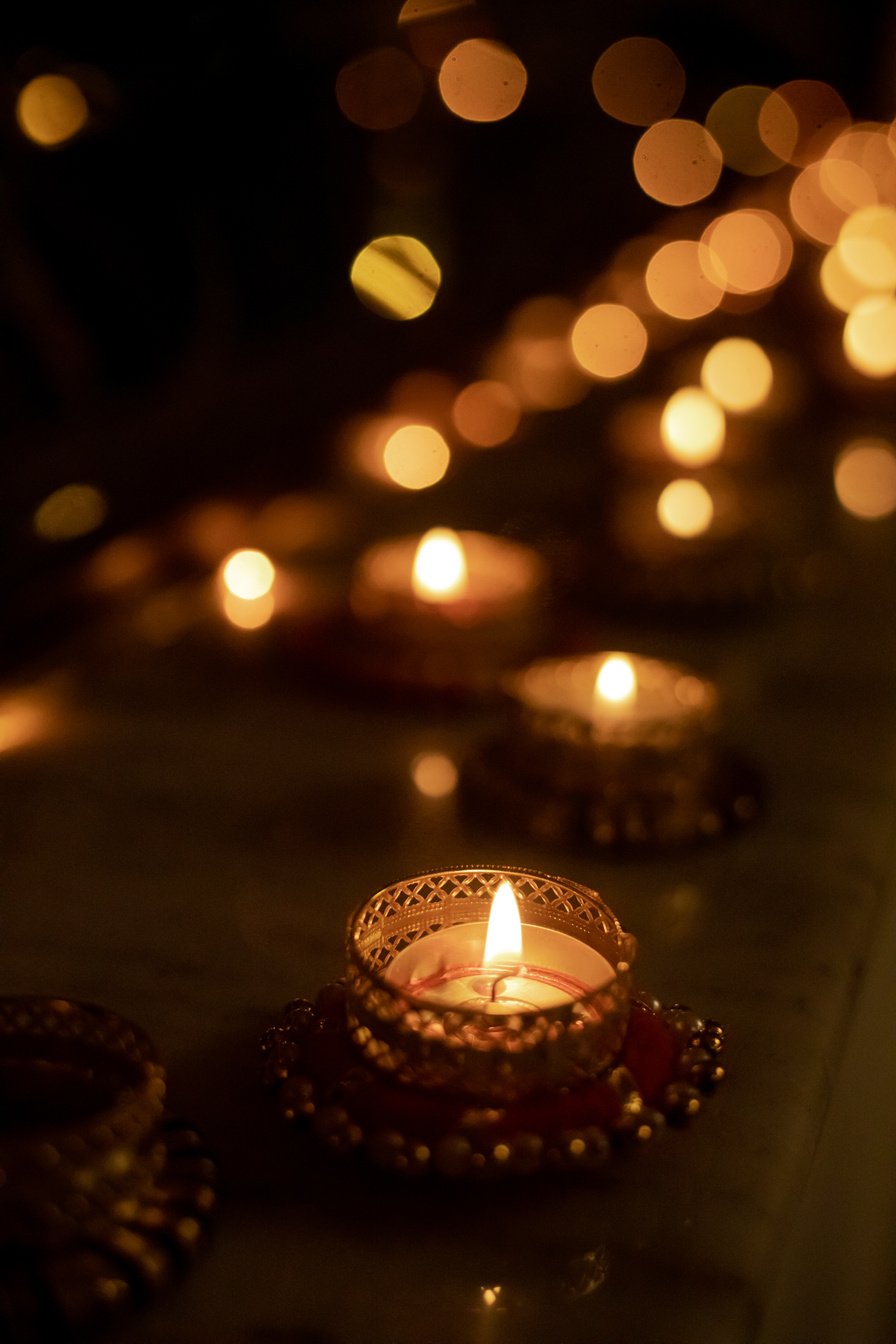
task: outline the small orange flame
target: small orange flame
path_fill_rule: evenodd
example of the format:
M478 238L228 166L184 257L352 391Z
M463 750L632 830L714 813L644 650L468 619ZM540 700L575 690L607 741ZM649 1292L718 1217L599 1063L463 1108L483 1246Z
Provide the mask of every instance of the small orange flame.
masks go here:
M412 573L412 586L415 595L424 600L431 601L462 596L467 585L467 564L462 544L456 533L446 528L433 528L424 534L415 554Z
M632 701L637 691L637 680L635 671L631 662L625 655L614 654L607 657L603 662L596 677L594 691L595 698L618 706Z
M516 896L510 882L505 879L500 884L492 901L486 936L483 960L485 965L504 964L519 965L522 959L523 946L521 920Z

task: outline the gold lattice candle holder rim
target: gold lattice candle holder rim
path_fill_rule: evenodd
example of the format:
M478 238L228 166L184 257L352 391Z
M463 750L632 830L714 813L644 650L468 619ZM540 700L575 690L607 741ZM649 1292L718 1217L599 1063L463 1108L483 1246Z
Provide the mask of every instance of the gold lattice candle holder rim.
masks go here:
M386 886L358 906L347 921L346 1012L351 1039L365 1061L396 1082L426 1088L455 1090L486 1098L504 1099L598 1075L618 1050L628 1016L631 962L637 945L598 894L582 884L527 868L477 867L431 870ZM476 1008L446 1007L409 994L406 987L389 980L387 970L396 956L413 942L446 927L487 920L492 897L501 881L510 880L518 900L523 923L558 930L596 949L616 971L611 981L559 1006L502 1015L498 1032L493 1018Z
M150 1040L139 1027L112 1012L96 1006L48 996L0 996L0 1060L36 1070L54 1068L95 1086L107 1096L97 1107L58 1121L27 1123L0 1131L0 1166L5 1178L0 1184L0 1244L47 1246L66 1242L89 1228L115 1221L138 1201L157 1176L164 1156L154 1135L163 1113L165 1074Z

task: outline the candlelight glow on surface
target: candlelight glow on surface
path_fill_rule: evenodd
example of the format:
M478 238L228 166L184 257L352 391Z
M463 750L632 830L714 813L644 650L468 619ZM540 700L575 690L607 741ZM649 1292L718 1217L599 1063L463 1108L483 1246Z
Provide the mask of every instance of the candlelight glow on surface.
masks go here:
M242 598L228 590L223 595L222 608L226 617L231 624L240 629L251 630L261 628L271 620L275 609L275 599L272 591L255 598Z
M712 498L705 486L695 480L684 478L671 481L661 493L657 505L657 516L662 527L672 535L685 539L693 538L707 531L713 521L714 509Z
M381 316L397 320L411 320L427 312L434 302L441 280L441 269L429 249L416 238L404 235L389 235L374 239L359 252L353 261L350 274L351 282L358 297L367 307Z
M632 310L624 305L604 303L587 308L578 318L573 326L570 338L573 355L580 366L593 377L608 380L620 378L632 373L641 363L647 350L647 331L640 319Z
M457 534L450 529L437 527L429 530L422 538L415 553L412 572L412 587L415 595L424 600L435 600L458 597L465 592L467 580L467 565L463 546Z
M742 413L755 409L768 400L773 384L773 370L771 361L759 343L747 338L729 337L717 342L705 356L701 369L701 382L705 390L727 411Z
M220 568L221 580L226 590L235 597L244 600L255 600L269 594L275 581L275 568L269 557L261 551L253 549L241 549L234 552L223 561Z
M843 345L847 360L854 369L868 377L884 378L896 373L896 303L892 295L876 295L861 300L849 313L844 324Z
M685 71L673 51L663 41L648 37L628 37L614 43L601 55L592 72L592 88L598 104L609 115L620 121L636 126L648 126L658 121L672 117L680 105L686 85Z
M521 962L523 953L522 925L517 900L511 883L505 879L500 884L492 901L487 930L483 959L484 965L504 964L517 965Z
M670 396L662 413L660 431L663 443L670 457L685 466L701 466L717 460L724 446L726 425L724 412L715 399L700 387L689 386L680 389Z
M438 75L439 92L447 108L461 119L477 122L492 122L504 119L517 109L525 92L527 81L526 68L516 54L501 43L486 38L471 38L458 44L445 57Z
M520 407L517 397L506 383L493 379L484 379L470 383L458 393L452 408L452 420L457 433L469 443L482 448L495 447L508 441L515 434L520 422Z
M388 476L394 483L408 490L420 490L432 486L443 478L449 466L451 454L448 445L442 436L433 426L418 424L402 425L390 435L383 450L383 463Z
M614 654L604 660L595 679L594 694L596 698L618 706L633 701L637 688L637 680L635 671L631 662L625 655Z
M427 752L416 755L411 765L411 778L417 791L429 799L440 799L448 796L455 790L458 780L458 770L453 760L442 752Z
M670 119L657 122L645 131L635 148L633 160L636 179L645 193L663 204L681 207L702 200L713 191L719 180L723 164L721 150L711 134L697 122L684 119Z
M60 488L47 497L36 510L33 519L33 527L38 536L48 541L60 541L73 539L87 534L99 527L106 517L108 507L106 499L100 490L89 484L73 483Z
M834 484L838 500L845 509L857 517L871 520L888 516L896 510L896 451L891 443L881 437L853 440L837 457L834 469Z
M19 93L16 105L16 119L21 130L33 142L45 147L53 147L63 144L77 134L87 124L89 109L83 93L75 81L64 75L44 74L30 80Z
M720 146L725 164L736 171L749 176L761 176L771 173L782 166L782 161L763 140L759 128L759 116L773 90L764 86L742 85L725 91L713 104L706 117L705 126Z
M704 316L718 308L724 296L726 285L726 272L716 254L704 243L692 240L675 240L661 246L650 259L645 272L646 289L656 308L670 316L682 320L693 320Z
M398 48L381 47L361 55L343 66L336 78L335 93L339 107L348 120L365 129L377 131L392 129L411 120L418 108L424 91L424 80L420 69L409 55Z

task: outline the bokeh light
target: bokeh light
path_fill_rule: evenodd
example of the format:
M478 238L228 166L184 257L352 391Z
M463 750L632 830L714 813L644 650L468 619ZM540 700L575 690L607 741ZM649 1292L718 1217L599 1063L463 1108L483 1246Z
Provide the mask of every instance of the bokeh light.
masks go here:
M601 56L593 69L592 86L596 101L607 114L627 124L645 126L672 117L680 105L686 85L685 71L674 53L663 41L648 37L628 37L614 43Z
M449 422L453 403L458 390L456 381L449 375L434 369L416 369L404 374L393 383L388 396L389 409L408 418L436 425L444 425Z
M692 204L708 196L718 183L723 163L720 148L710 133L697 122L685 119L668 119L656 123L643 133L635 149L633 159L636 179L645 193L663 204L679 207Z
M572 351L579 365L594 378L608 380L624 377L633 372L642 362L646 352L648 341L646 329L638 316L625 305L605 303L589 307L578 318L573 326L570 337Z
M714 507L711 495L703 484L693 479L683 478L670 482L663 490L657 503L657 516L662 527L670 534L683 539L695 538L707 531L713 521Z
M222 609L227 620L234 626L243 630L257 630L268 624L274 614L275 602L273 591L254 598L243 598L228 590L223 594Z
M70 140L82 130L88 121L89 107L82 91L74 80L64 75L44 74L29 81L19 93L16 104L16 119L21 130L31 141L44 147L59 146Z
M752 85L741 85L726 91L714 102L707 115L705 125L720 147L725 164L736 171L749 176L760 176L769 174L782 166L782 160L764 143L759 130L759 116L772 90L764 86Z
M494 122L506 118L518 108L526 89L527 73L524 65L514 52L499 42L483 38L471 38L460 43L447 54L439 71L438 84L442 99L448 109L461 119L477 122Z
M220 567L220 576L225 589L234 596L246 600L255 600L269 593L273 586L275 578L275 568L268 556L262 551L246 548L234 552L223 560Z
M725 440L726 422L724 412L712 396L698 386L688 386L680 389L670 396L662 413L660 431L663 443L670 457L678 463L688 466L702 466L714 461L720 456Z
M806 236L814 241L830 246L837 240L842 226L850 212L877 202L877 192L869 174L860 166L843 159L826 158L802 169L791 186L789 204L791 216L798 229Z
M527 299L514 310L507 324L507 333L494 352L485 371L489 378L506 382L524 410L555 410L570 406L581 400L591 385L573 356L568 334L578 311L568 298L548 294Z
M631 702L637 692L637 680L635 671L630 659L622 654L611 654L603 660L595 679L594 692L595 696L611 704L620 705Z
M764 349L756 341L741 337L729 337L718 341L707 353L701 367L701 384L726 411L743 413L757 408L766 402L771 392L773 383L773 365Z
M410 121L418 109L424 90L424 79L419 67L406 52L394 47L381 47L364 53L342 67L336 78L335 93L338 104L346 118L364 129L378 131L392 129Z
M92 532L104 522L108 509L107 500L100 490L90 484L72 483L55 491L42 502L34 514L33 523L35 532L45 540L54 541L70 540Z
M704 316L718 308L725 293L726 277L724 269L718 258L706 244L692 240L679 239L662 245L650 259L645 272L645 282L648 293L655 307L669 316L682 320L693 320Z
M850 312L862 300L879 291L860 283L844 264L839 250L836 246L829 249L824 256L819 274L820 284L824 296L831 305L845 313Z
M36 690L4 693L0 697L0 753L15 750L45 736L54 718L50 700Z
M792 80L780 86L768 96L759 114L758 124L760 136L769 150L784 161L797 166L805 166L822 155L834 140L851 122L850 114L842 98L833 87L820 80Z
M427 312L434 302L441 280L441 272L437 262L427 247L416 238L403 235L388 235L371 240L355 257L350 272L351 282L358 297L364 304L379 315L397 320L411 320Z
M874 295L860 301L847 316L844 327L843 344L848 363L860 373L873 378L884 378L896 373L896 303L892 295Z
M405 0L398 14L398 25L418 61L429 70L438 71L448 52L466 38L492 36L492 23L477 10L476 0Z
M458 781L458 770L453 760L442 752L425 752L417 755L411 763L411 779L418 792L429 799L439 799L449 796L456 788Z
M893 513L896 508L896 451L887 440L880 438L865 438L856 440L847 445L837 457L834 469L834 484L838 500L847 511L862 519L878 519Z
M887 290L896 287L896 208L889 205L873 205L857 210L844 221L837 242L837 250L845 268L862 285L875 290Z
M771 211L745 208L728 212L714 219L703 232L702 240L718 258L726 274L726 289L733 294L752 294L772 288L783 280L789 270L793 256L793 244L789 232Z
M452 529L436 527L427 531L421 539L414 556L412 572L412 588L417 597L429 601L453 598L462 595L467 586L467 566L465 553L459 536Z
M491 448L505 443L513 437L519 427L521 411L518 399L506 383L492 379L482 379L470 383L458 393L452 408L452 420L457 433L468 443L481 448Z
M156 551L147 539L139 536L123 536L109 541L91 556L86 567L86 576L89 587L98 592L110 593L137 585L150 577L156 562Z
M383 464L390 480L405 489L412 490L425 489L435 484L444 477L450 462L450 450L443 436L432 426L421 424L407 424L397 429L389 436L383 451Z

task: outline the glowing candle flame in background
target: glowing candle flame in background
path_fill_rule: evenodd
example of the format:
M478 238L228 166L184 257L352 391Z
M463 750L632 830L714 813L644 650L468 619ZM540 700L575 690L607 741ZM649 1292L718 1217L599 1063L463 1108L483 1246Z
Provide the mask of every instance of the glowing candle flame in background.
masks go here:
M630 703L634 698L637 688L637 680L634 668L630 660L623 655L614 654L605 659L596 677L594 691L595 697L615 705Z
M460 539L455 532L446 528L433 528L424 535L417 549L413 564L412 577L413 591L417 597L430 601L461 596L465 592L467 581L467 568L465 555Z
M522 926L516 895L510 882L506 879L500 883L492 901L483 956L484 964L491 965L496 963L519 965L523 955Z

